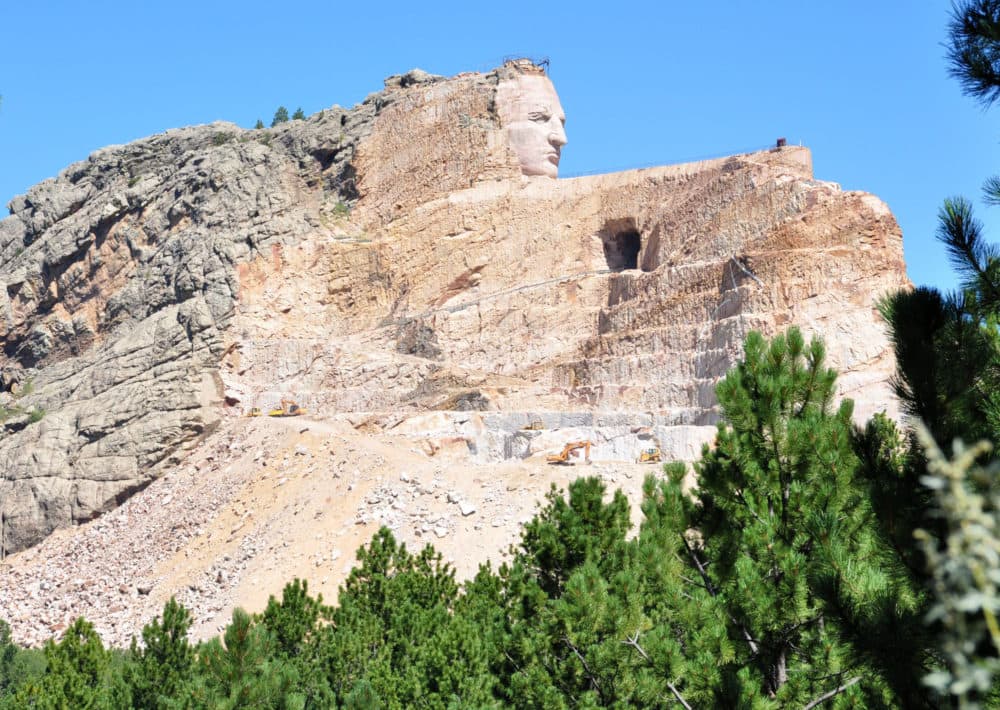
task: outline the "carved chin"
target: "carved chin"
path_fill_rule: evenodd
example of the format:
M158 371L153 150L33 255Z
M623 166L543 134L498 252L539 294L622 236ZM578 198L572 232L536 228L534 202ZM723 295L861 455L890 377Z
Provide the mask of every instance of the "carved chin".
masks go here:
M522 163L522 174L529 176L543 176L551 178L558 178L558 168L559 156Z

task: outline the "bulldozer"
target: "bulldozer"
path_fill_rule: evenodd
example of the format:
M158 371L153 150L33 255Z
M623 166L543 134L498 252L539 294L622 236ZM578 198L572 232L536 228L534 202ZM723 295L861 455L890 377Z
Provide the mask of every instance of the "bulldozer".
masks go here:
M282 399L280 403L280 407L272 409L268 412L268 416L275 417L281 417L300 416L306 414L306 410L292 400L286 399Z
M257 417L262 416L262 411L260 407L255 406L247 410L245 414L246 417Z
M658 463L662 462L662 455L660 449L657 447L648 447L642 451L636 461L638 463Z
M584 450L584 462L590 465L590 449L593 443L588 440L567 443L559 454L546 456L546 461L550 464L569 465L573 465L574 462L570 461L571 457L579 457L580 448Z
M542 430L545 428L543 420L539 419L535 419L528 424L522 427L521 429L527 431L537 431Z

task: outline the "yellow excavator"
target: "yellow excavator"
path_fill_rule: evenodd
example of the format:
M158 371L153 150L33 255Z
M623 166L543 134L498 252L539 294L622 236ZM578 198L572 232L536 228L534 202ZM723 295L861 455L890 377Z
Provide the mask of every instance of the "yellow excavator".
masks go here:
M642 451L637 459L637 463L658 463L662 462L662 457L661 450L657 447L648 447Z
M307 413L307 411L292 400L286 399L281 399L280 408L274 408L268 412L268 416L275 417L301 416Z
M559 454L555 455L547 455L546 460L549 464L570 465L574 464L569 457L579 457L580 449L584 449L584 462L590 464L590 449L593 443L587 440L573 442L567 443Z

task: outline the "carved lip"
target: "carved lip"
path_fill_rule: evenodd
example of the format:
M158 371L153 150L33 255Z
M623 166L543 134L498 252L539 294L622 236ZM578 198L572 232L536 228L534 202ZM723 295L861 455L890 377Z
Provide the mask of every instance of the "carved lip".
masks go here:
M546 154L546 160L547 160L553 163L558 164L561 155L557 152L551 152Z

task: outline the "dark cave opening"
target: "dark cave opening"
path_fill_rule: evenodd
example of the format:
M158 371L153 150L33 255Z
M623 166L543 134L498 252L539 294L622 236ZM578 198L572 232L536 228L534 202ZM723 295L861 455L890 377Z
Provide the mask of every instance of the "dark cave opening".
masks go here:
M601 233L604 254L608 269L616 272L638 268L638 258L641 248L641 235L635 228L629 228L618 231L608 229Z

